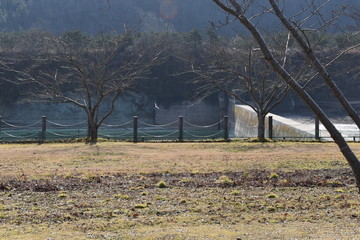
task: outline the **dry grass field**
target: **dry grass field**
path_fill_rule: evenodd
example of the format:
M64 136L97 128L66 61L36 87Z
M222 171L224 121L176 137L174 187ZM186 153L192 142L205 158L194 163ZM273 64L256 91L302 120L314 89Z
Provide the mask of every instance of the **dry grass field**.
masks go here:
M197 239L360 239L360 199L350 169L334 143L306 143L284 142L255 143L243 142L219 143L127 143L105 142L94 145L87 145L83 143L53 144L0 144L0 239ZM350 144L355 152L360 154L360 144Z

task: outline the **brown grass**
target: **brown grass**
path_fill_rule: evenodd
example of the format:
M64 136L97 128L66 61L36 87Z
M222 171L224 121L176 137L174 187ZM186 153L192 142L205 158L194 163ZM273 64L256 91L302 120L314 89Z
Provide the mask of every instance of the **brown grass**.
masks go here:
M359 234L360 202L349 167L333 143L257 143L233 142L226 143L101 143L97 145L73 144L15 145L0 145L0 239L352 239ZM360 144L350 144L356 153L360 153ZM162 189L156 185L163 180L168 186Z
M110 174L126 173L130 174L143 173L160 173L169 171L173 173L196 172L223 172L240 170L258 169L291 170L295 168L309 169L336 168L342 168L347 165L337 147L332 143L238 143L141 143L137 144L129 143L101 143L94 146L80 143L72 144L53 144L37 145L33 144L23 145L0 145L0 165L1 163L0 175L4 177L24 174L28 177L40 177L53 174L62 175L83 173ZM356 152L360 152L360 144L353 144L352 147Z

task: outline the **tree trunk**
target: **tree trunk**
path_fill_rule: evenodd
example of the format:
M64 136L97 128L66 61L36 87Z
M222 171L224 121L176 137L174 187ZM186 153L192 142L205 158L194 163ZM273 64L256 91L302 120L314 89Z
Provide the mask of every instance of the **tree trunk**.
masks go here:
M258 44L265 58L265 60L269 62L273 69L296 93L308 106L318 118L330 134L333 139L338 146L343 155L348 162L355 176L356 181L358 189L360 190L360 162L358 159L349 147L347 143L339 131L335 127L323 111L311 97L296 81L282 66L275 58L270 51L268 46L264 40L262 36L254 24L251 23L244 13L241 5L235 0L230 0L230 4L235 8L233 9L225 5L219 0L212 0L224 10L229 13L236 17L240 22L252 35Z
M98 127L96 123L92 120L92 118L91 117L88 121L88 137L87 142L92 143L97 143L98 137Z
M278 63L269 50L261 35L257 30L247 19L243 19L244 23L243 23L250 31L252 33L264 55L266 60L270 63L276 73L278 73L289 85L296 93L308 106L316 116L321 122L330 134L333 139L338 146L343 155L348 162L354 173L358 189L360 190L360 162L358 159L349 147L347 143L341 134L331 122L327 116L307 92L301 88L301 86L292 78L290 74L283 69L280 63Z
M274 0L269 0L270 3L274 10L276 15L282 23L290 32L299 45L304 51L305 55L309 60L322 78L333 94L338 100L338 102L342 105L344 109L352 119L360 130L360 117L356 110L353 107L345 97L342 92L333 80L328 72L325 67L321 64L319 60L315 55L312 48L308 45L299 32L284 15Z
M88 131L89 133L88 132L88 137L87 141L91 143L96 143L98 139L98 128L96 127L89 127Z
M260 142L264 142L265 140L265 118L264 114L263 114L260 112L257 113L258 123L258 129L257 127L258 132L257 133L258 139Z

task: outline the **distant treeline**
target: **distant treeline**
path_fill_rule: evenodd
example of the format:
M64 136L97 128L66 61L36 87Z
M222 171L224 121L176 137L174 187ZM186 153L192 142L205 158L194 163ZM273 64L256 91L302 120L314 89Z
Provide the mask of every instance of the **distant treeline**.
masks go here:
M174 32L166 33L131 33L128 38L128 47L134 47L138 44L150 45L155 42L162 41L164 59L158 64L152 67L150 73L146 79L136 84L132 91L144 93L155 101L160 103L164 106L193 98L199 86L191 84L192 75L187 73L192 63L200 64L208 58L206 49L211 45L235 48L239 48L239 54L245 53L256 46L249 39L245 39L239 35L234 37L225 37L210 30L204 33L198 30L193 30L188 32L178 33ZM42 30L30 30L28 31L6 32L0 33L0 55L4 63L13 59L23 59L20 63L9 62L15 68L20 64L25 68L24 64L32 64L31 59L36 55L56 54L56 49L52 39L58 39L77 48L86 48L90 52L96 50L99 45L107 41L111 42L111 38L117 34L103 34L91 35L81 31L67 31L58 35ZM337 63L333 64L329 69L335 73L337 83L350 99L357 97L360 90L357 77L358 69L357 61L360 56L358 51L353 50L340 58ZM317 44L316 49L323 58L324 63L328 61L341 50L360 42L360 37L356 35L340 33L336 34L309 35L309 41ZM13 72L0 67L0 99L1 103L21 101L21 86L2 80L7 79L12 80L15 76ZM267 36L274 46L278 48L287 34L277 34L275 35ZM296 50L297 46L294 42L290 42L289 49L292 53L293 64L296 65L296 58L303 58ZM327 100L328 94L317 87L313 92L316 98Z
M216 21L216 16L224 16L217 9L213 3L207 1L179 0L71 0L0 0L0 30L5 31L16 31L24 29L26 30L34 28L39 29L45 29L51 32L60 33L70 30L75 30L79 29L89 33L95 33L102 31L121 30L124 24L131 27L140 26L140 31L159 31L169 29L177 31L187 31L193 28L198 28L205 29L208 25L208 21L212 20Z
M169 30L186 32L194 28L205 30L209 25L209 21L216 23L225 21L226 16L212 1L198 0L0 0L0 31L11 31L28 30L33 28L46 30L55 33L62 33L68 30L81 30L90 33L96 33L100 31L121 30L124 24L132 27L138 26L140 31L160 31ZM340 1L332 1L321 9L325 18L333 12L327 8L338 9L342 9L341 6L349 6L350 9L354 7L360 7L360 2L357 0L342 0ZM288 14L293 15L301 9L306 0L296 0L287 4L285 10ZM257 0L257 4L255 8L249 10L257 15L263 11L262 7L269 3L265 0ZM273 30L276 26L272 18L259 19L258 15L257 22L269 27ZM233 26L227 28L226 32L233 34ZM349 19L341 19L341 21L345 21L352 22ZM309 21L310 25L319 24ZM320 3L326 1L320 0L314 1ZM242 30L239 27L237 31Z

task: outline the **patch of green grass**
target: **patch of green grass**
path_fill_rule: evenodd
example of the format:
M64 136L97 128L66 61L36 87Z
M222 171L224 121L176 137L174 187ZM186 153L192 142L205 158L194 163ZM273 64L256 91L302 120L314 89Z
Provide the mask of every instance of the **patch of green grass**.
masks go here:
M268 178L271 179L278 179L280 177L279 174L273 172L273 173L270 174Z
M136 209L143 209L148 207L148 205L146 204L137 204L133 207Z
M114 198L119 199L129 200L130 199L129 195L125 194L116 194L115 193Z
M168 188L169 186L165 181L161 181L159 182L155 185L159 188Z
M214 182L218 184L229 185L233 185L234 183L234 181L227 176L225 175L221 176Z
M236 196L240 195L240 191L238 190L233 190L229 193L232 195Z
M278 198L278 195L273 193L271 193L267 195L267 198L271 198L269 199L274 198L272 199Z
M67 195L68 194L62 193L57 196L57 197L61 199L67 198L69 196Z

